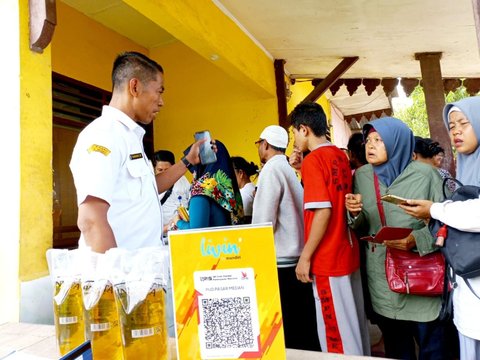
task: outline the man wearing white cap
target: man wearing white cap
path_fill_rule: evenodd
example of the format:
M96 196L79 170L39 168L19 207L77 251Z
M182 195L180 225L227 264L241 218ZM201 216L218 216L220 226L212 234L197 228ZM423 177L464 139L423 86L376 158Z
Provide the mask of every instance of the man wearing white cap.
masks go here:
M277 261L277 267L286 347L298 349L320 351L316 322L315 307L311 286L299 282L294 271L303 247L303 189L294 171L290 166L285 154L289 139L287 131L282 127L275 125L265 127L261 134L259 139L256 143L261 162L265 164L260 173L257 183L257 191L253 202L252 224L259 223L271 222L273 226Z

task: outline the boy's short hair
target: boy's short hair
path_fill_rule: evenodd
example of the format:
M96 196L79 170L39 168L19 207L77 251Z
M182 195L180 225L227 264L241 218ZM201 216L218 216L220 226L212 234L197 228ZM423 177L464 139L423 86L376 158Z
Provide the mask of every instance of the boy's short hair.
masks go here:
M301 125L307 126L311 129L315 136L323 136L327 135L328 130L328 126L326 117L325 113L323 109L319 104L312 102L305 102L297 105L294 109L291 116L291 122L293 127L298 130Z

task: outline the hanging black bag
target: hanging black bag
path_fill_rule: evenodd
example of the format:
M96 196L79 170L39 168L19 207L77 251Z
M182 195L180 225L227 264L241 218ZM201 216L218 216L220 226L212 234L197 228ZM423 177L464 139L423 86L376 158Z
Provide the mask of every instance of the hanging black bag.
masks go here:
M446 227L446 233L444 245L441 249L449 266L453 269L453 273L462 277L472 292L480 299L480 296L473 291L468 279L480 276L480 233L476 232L470 232L462 231L444 224L437 219L430 219L429 228L432 235L436 238L439 231L442 227ZM469 185L462 185L458 180L446 178L444 181L444 195L446 181L453 180L460 185L454 193L449 197L444 200L463 201L471 199L478 199L480 195L480 187Z
M453 290L450 285L452 283L456 286L454 283L454 275L452 272L452 268L445 262L444 280L443 287L443 292L441 298L442 302L438 318L439 321L447 323L453 320L453 301L452 292Z

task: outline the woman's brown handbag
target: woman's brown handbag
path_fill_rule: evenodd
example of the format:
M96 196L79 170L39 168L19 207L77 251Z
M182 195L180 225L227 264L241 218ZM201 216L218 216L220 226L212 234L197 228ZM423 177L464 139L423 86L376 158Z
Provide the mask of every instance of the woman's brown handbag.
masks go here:
M444 286L445 262L442 252L438 251L422 256L415 252L395 249L387 247L385 264L385 268L387 280L390 290L399 293L427 296L438 296L442 294Z

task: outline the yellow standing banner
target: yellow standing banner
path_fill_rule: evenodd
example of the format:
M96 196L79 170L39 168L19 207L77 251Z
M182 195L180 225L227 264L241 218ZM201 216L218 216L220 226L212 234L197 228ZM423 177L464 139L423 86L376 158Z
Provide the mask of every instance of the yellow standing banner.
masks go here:
M283 328L272 226L263 224L212 228L169 232L169 238L176 327L177 355L180 360L209 359L264 359L281 360L286 358L283 332Z

